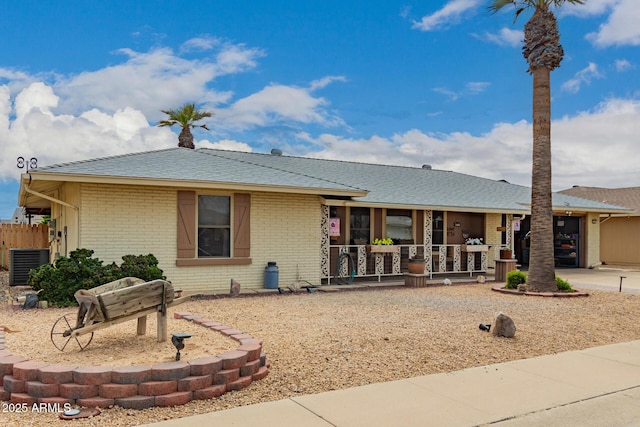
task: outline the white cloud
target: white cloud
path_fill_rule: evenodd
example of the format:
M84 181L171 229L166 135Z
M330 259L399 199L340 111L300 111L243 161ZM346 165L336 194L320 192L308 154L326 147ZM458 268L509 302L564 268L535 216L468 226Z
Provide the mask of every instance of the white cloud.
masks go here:
M612 0L608 1L603 1L604 5L598 5L596 10L602 12L607 7L611 7L612 11L605 23L601 24L597 32L587 34L585 38L598 47L605 47L615 45L619 46L630 45L636 46L640 44L640 25L637 24L640 20L640 10L637 0ZM586 4L594 3L597 5L599 2L587 2Z
M220 44L220 39L210 36L206 35L205 36L193 38L187 41L181 45L180 50L182 52L198 52L207 51L212 49L216 46Z
M77 116L73 115L57 115L53 111L58 99L52 88L39 82L31 85L18 94L15 99L15 108L11 109L10 96L6 86L0 92L2 96L0 103L0 121L3 125L0 131L0 149L3 155L0 159L0 179L17 178L20 172L15 166L15 160L18 156L38 158L40 166L91 158L165 148L177 145L177 135L164 128L151 127L140 111L129 108L117 111L111 115L94 109Z
M345 82L346 78L343 76L327 76L320 79L311 82L309 90L312 91L323 88L334 82Z
M93 71L87 71L76 75L56 76L41 74L33 76L23 72L0 68L0 78L8 82L0 88L0 179L15 178L20 174L14 164L16 156L37 157L41 166L77 160L177 146L177 133L169 128L158 128L152 124L165 116L159 110L193 102L216 115L208 123L214 133L231 129L242 132L255 126L275 127L284 125L295 127L301 124L317 124L325 126L343 125L342 118L327 110L328 101L313 93L333 83L347 81L343 76L326 76L311 82L308 87L301 87L273 84L243 98L235 99L233 92L218 92L210 86L219 76L244 72L257 66L257 59L264 54L261 50L202 37L185 42L187 49L213 50L212 56L189 60L174 54L170 49L157 48L147 52L137 52L130 49L119 50L125 57L121 63ZM215 142L205 139L197 140L203 133L195 132L196 146L207 146L246 151L252 148L246 143L225 139Z
M412 166L419 167L423 164L431 164L434 169L450 170L493 179L505 179L512 183L529 186L531 173L532 125L524 120L516 123L498 123L488 133L478 136L463 132L444 134L430 134L414 129L385 138L378 136L358 139L326 134L314 138L305 133L297 136L303 141L323 148L305 154L312 157L331 159L349 159L355 161ZM569 188L573 185L612 187L625 187L637 182L637 159L640 154L636 141L640 130L640 101L624 99L612 99L601 104L596 109L552 121L553 190Z
M493 34L487 32L481 35L473 34L475 38L502 46L520 47L523 44L524 34L522 30L513 30L505 27L500 30L498 34Z
M223 44L224 48L216 55L216 64L214 69L215 73L215 77L228 74L233 74L246 71L253 68L257 65L256 59L265 55L263 50L255 48L248 48L243 44L234 45L230 44Z
M597 78L602 78L603 74L599 70L597 64L593 63L589 63L587 67L577 72L573 78L569 80L562 84L562 89L572 93L577 93L581 88L582 84L589 85L592 79Z
M152 120L159 120L162 116L161 109L169 108L192 101L200 103L204 96L210 102L226 102L230 94L217 92L208 88L207 84L217 77L226 74L240 72L255 65L254 59L258 52L250 49L244 51L236 46L226 46L217 55L218 62L211 60L187 60L177 56L169 49L157 49L144 53L123 49L119 51L129 58L123 63L94 71L90 71L58 80L55 85L55 90L61 97L61 108L66 111L81 111L86 109L95 108L112 112L128 106L139 110Z
M224 139L215 142L211 142L207 140L202 140L196 143L196 148L205 148L223 150L237 151L246 152L252 152L253 150L251 146L246 143L233 140Z
M582 17L600 15L607 12L612 8L617 7L618 4L627 0L588 0L581 4L576 4L566 3L562 5L563 6L556 11L559 16L565 16L570 15ZM637 0L630 0L634 2Z
M343 81L341 77L329 77L312 82L309 88L304 88L274 84L268 86L257 92L235 102L226 109L218 111L218 120L222 126L229 128L248 128L256 126L264 126L274 122L295 122L307 124L312 123L328 126L343 125L342 119L326 110L328 103L324 98L312 96L313 90L324 87L334 81Z
M470 82L466 84L466 89L467 93L474 94L478 94L484 92L491 84L488 82Z
M421 31L434 31L446 27L450 24L459 22L461 16L470 10L475 8L482 3L482 0L451 0L441 9L430 15L426 15L419 21L414 21L412 27Z
M459 91L454 91L447 88L442 87L438 87L431 89L435 92L443 95L447 97L451 101L456 101L462 97L468 95L477 95L485 91L491 84L487 82L468 82L463 90Z
M615 68L617 72L625 72L635 68L628 60L615 60L614 65Z

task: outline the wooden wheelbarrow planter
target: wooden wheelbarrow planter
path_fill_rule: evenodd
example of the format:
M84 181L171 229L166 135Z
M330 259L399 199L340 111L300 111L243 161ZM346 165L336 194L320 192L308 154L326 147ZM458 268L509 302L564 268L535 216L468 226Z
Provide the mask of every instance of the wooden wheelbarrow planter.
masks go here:
M51 339L54 345L61 351L65 351L69 342L75 342L82 350L89 345L93 337L93 332L108 327L131 320L137 319L137 335L145 335L147 315L157 313L157 334L158 342L163 342L167 340L167 308L187 301L189 297L176 298L174 289L171 283L163 280L154 280L146 283L141 279L128 277L87 290L79 290L74 295L79 306L74 326L71 322L74 314L67 314L59 318L54 324L51 331Z

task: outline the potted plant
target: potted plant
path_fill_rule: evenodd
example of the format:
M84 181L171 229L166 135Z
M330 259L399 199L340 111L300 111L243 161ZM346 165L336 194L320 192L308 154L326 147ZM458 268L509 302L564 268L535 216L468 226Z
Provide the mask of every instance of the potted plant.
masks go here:
M424 274L425 272L425 268L426 262L425 258L419 257L415 256L417 257L409 258L409 260L408 269L410 274Z
M513 251L508 247L504 247L500 248L500 259L507 260L509 260L513 258Z

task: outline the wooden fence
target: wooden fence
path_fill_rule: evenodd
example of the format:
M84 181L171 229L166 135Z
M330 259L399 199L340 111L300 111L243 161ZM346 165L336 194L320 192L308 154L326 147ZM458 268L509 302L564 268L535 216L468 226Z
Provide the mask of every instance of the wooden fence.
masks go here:
M49 226L40 224L35 225L21 224L0 224L0 268L9 269L10 255L10 249L15 248L24 248L28 249L35 248L49 248Z

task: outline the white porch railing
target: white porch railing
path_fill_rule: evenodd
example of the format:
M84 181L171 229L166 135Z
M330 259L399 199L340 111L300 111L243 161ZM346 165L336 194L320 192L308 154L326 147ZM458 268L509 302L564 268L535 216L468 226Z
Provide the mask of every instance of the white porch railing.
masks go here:
M329 275L323 278L329 282L338 277L342 278L377 277L379 282L383 276L399 276L408 271L408 259L415 256L427 258L424 274L428 274L431 279L434 274L457 273L467 273L471 276L475 273L482 273L487 271L490 251L494 251L494 259L499 246L487 246L474 251L467 251L466 245L431 245L430 263L429 259L428 248L423 245L395 245L391 247L375 247L371 249L370 245L330 245L328 255Z

